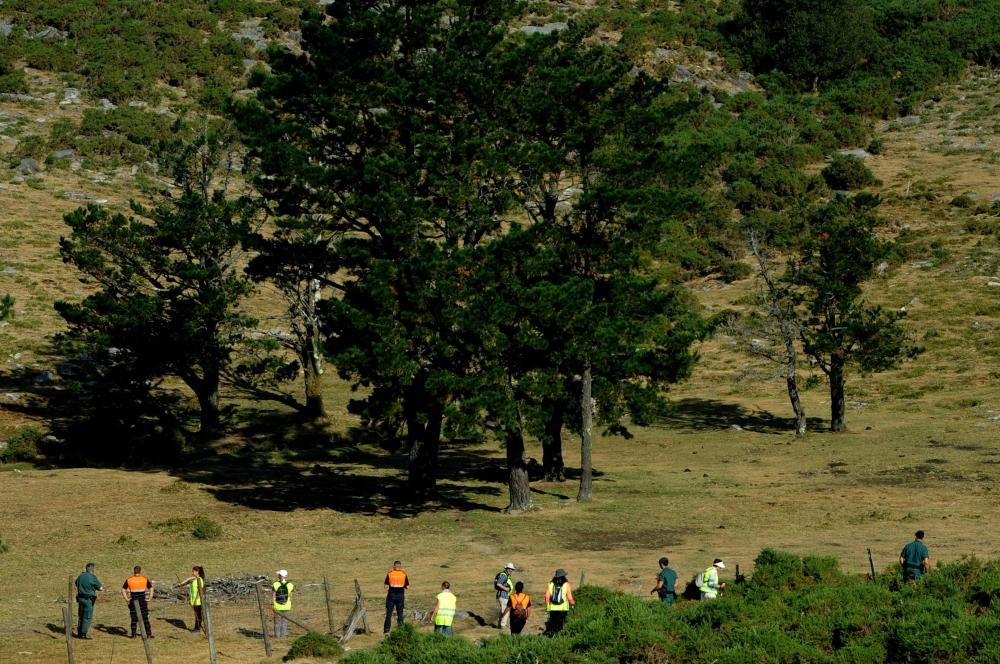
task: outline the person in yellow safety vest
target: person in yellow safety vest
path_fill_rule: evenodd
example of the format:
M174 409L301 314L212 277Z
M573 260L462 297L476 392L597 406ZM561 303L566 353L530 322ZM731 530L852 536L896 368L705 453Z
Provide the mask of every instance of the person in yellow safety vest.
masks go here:
M189 601L193 611L194 617L194 626L192 631L201 631L206 634L206 625L203 619L203 600L205 584L205 572L203 566L197 565L192 568L192 576L189 580Z
M439 632L447 636L452 634L452 628L455 616L457 603L457 599L450 589L450 582L444 581L441 586L442 590L436 597L436 603L431 615L435 633Z
M283 569L277 571L278 580L272 584L272 607L274 615L273 621L274 627L274 634L276 639L283 639L287 637L288 621L285 615L292 610L292 594L295 588L294 584L287 581L288 571Z
M715 558L713 565L709 567L700 575L699 582L700 599L703 601L716 599L719 591L725 587L725 583L719 583L719 570L725 570L725 564L721 559Z
M557 634L563 628L567 614L571 608L575 610L575 603L570 584L567 579L565 570L561 568L555 571L552 581L548 585L544 598L548 614L548 618L544 634L550 636Z

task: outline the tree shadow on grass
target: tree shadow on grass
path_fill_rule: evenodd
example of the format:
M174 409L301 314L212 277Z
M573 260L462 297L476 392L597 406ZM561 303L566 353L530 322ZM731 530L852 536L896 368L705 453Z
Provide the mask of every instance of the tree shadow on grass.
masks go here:
M781 417L767 411L758 410L752 411L738 404L709 399L689 398L671 402L670 411L660 422L675 428L694 432L727 429L737 426L742 429L758 433L773 434L783 434L795 432L795 417ZM813 431L824 427L824 421L820 418L808 418L808 428Z
M444 443L441 450L437 493L429 496L416 496L408 485L406 473L407 456L402 452L389 452L373 444L368 433L357 428L344 433L332 433L323 425L303 421L294 413L271 413L261 419L255 419L253 430L244 432L248 443L209 457L170 470L171 474L185 481L206 484L209 492L219 500L256 509L283 511L299 509L332 509L342 512L405 518L424 512L450 509L500 511L481 500L500 495L502 487L485 485L505 478L500 461L485 452Z

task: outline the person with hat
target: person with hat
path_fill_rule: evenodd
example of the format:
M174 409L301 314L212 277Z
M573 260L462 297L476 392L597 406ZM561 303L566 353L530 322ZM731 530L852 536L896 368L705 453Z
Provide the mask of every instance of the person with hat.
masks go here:
M508 616L506 612L510 595L513 591L514 581L511 573L515 571L515 565L511 562L507 562L504 569L499 572L495 577L494 582L496 597L499 608L499 615L497 627L502 630L508 628Z
M717 599L719 591L725 587L725 583L719 583L719 570L724 570L726 567L722 559L716 558L711 566L706 569L700 576L698 588L700 592L700 599L703 601Z
M384 634L388 634L391 628L391 621L393 610L396 610L397 626L404 624L404 614L405 592L409 587L409 582L407 574L401 567L401 562L397 559L393 564L393 568L385 575L384 586L387 591L386 602L386 612L384 624Z
M444 581L441 586L442 590L436 597L436 603L431 614L431 619L434 625L434 632L443 634L447 636L451 635L457 606L457 599L450 589L450 582Z
M140 613L142 620L146 637L150 639L153 638L148 613L148 602L152 599L154 591L152 581L142 574L142 566L135 565L133 571L133 575L127 578L123 584L121 591L128 604L130 615L131 638L135 638Z
M94 562L88 562L85 567L85 572L80 574L75 581L76 593L76 601L78 605L78 622L77 639L90 639L88 632L93 619L94 605L96 601L98 592L104 591L103 585L94 573L95 567Z
M555 571L552 579L548 585L545 595L545 601L548 617L544 634L548 636L552 636L560 632L564 626L567 615L570 609L575 609L575 603L570 584L567 579L567 574L564 569L560 568Z
M274 635L276 639L283 639L287 637L288 623L287 614L292 608L292 597L295 587L294 583L288 582L288 570L282 569L277 571L278 580L272 584L272 600Z
M928 572L930 568L929 548L923 543L924 535L924 530L918 530L915 534L915 539L904 547L901 552L899 558L899 562L903 570L904 580L908 581L921 579L922 575Z
M660 557L659 564L660 571L657 576L657 585L651 590L651 594L656 593L665 606L671 607L676 597L677 572L669 568L669 561L667 557Z

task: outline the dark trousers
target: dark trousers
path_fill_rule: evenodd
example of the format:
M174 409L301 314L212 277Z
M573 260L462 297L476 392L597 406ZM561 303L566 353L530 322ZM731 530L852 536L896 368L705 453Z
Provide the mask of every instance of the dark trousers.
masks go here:
M94 597L77 596L78 612L78 636L82 637L86 636L92 622L95 599Z
M394 608L397 616L397 626L404 624L404 600L405 596L404 592L396 592L390 591L386 597L386 612L384 626L384 633L388 633L391 628L391 623L392 613Z
M521 633L526 625L527 621L527 618L521 619L519 620L512 617L510 620L510 631L512 635L516 635Z
M135 636L137 631L138 621L138 617L136 611L136 603L138 603L147 638L152 636L148 613L148 606L146 600L145 593L132 593L131 598L129 603L131 635Z
M201 605L193 605L192 607L194 615L194 624L193 631L205 631L205 627L203 623L203 609Z
M563 629L568 612L566 611L549 611L548 618L545 631L545 635L550 636L557 634Z

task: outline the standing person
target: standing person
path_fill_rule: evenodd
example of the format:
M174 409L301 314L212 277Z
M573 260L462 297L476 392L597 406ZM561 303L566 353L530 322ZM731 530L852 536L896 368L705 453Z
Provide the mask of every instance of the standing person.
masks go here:
M716 558L711 566L706 569L700 576L699 582L700 599L703 601L717 599L719 591L725 587L725 583L719 583L719 570L725 570L725 563L720 559Z
M393 564L393 568L385 575L384 586L387 591L386 602L386 612L384 624L384 634L388 634L391 628L392 613L395 608L397 619L397 626L404 624L404 612L405 592L409 587L409 580L407 574L401 567L401 562L397 559Z
M285 615L292 610L292 594L295 588L294 584L288 581L288 572L284 568L276 572L278 580L272 584L272 601L274 633L276 639L283 639L287 637L288 621Z
M651 593L657 593L662 603L668 607L672 606L676 596L677 573L673 570L669 568L669 561L667 557L661 557L659 560L659 566L660 570L656 577L657 581L656 585L651 591Z
M523 582L517 581L514 587L514 592L510 595L507 606L504 611L504 615L509 614L510 620L510 630L512 635L517 635L522 632L531 614L531 603L530 596L523 592L524 586Z
M561 568L556 570L545 594L545 600L548 618L544 635L553 636L562 630L568 613L571 608L575 609L575 603L570 584L567 579L565 570Z
M499 609L498 613L499 617L497 627L502 630L508 627L508 621L506 609L508 604L510 594L513 592L514 584L512 573L515 569L513 562L507 562L503 571L502 569L495 577L494 584Z
M136 636L139 617L136 607L137 603L145 630L146 636L151 639L153 638L148 615L148 602L152 600L154 591L152 581L142 574L142 567L137 565L133 569L133 575L127 578L123 584L121 591L129 606L130 615L131 639Z
M899 562L903 569L904 580L908 581L920 579L924 573L929 572L930 566L929 550L923 542L924 536L924 530L918 530L915 534L915 539L904 547L901 552L899 558Z
M439 632L447 636L452 634L452 628L457 606L457 599L450 589L450 582L444 581L441 586L442 590L436 597L436 603L431 615L435 633Z
M85 572L80 574L75 581L75 585L77 593L76 600L78 607L78 622L77 639L90 639L88 632L93 619L94 605L96 601L98 592L104 591L103 585L94 573L95 563L88 562L85 567Z
M192 567L192 576L189 580L189 601L193 611L194 617L194 626L191 631L201 631L207 634L207 629L203 619L203 614L202 601L204 593L205 583L205 572L203 566L197 565Z

